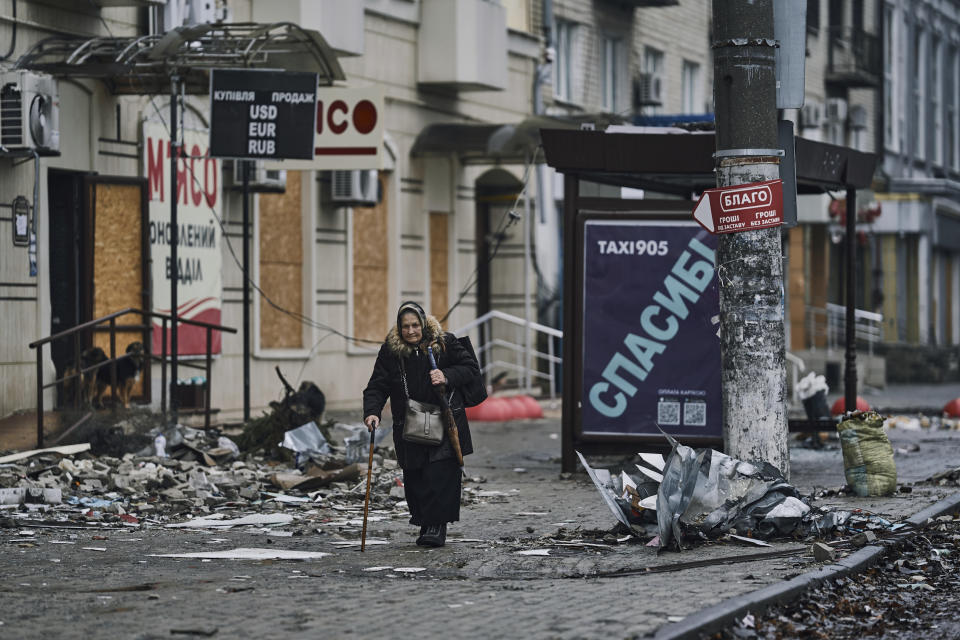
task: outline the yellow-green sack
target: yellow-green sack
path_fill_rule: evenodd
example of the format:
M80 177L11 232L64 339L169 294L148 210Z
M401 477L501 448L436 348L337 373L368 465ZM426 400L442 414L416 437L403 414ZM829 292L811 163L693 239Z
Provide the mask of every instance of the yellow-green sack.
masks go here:
M845 420L838 425L844 463L844 470L846 481L858 496L880 496L893 494L896 489L897 477L892 446L883 428L884 419L875 412L864 412Z

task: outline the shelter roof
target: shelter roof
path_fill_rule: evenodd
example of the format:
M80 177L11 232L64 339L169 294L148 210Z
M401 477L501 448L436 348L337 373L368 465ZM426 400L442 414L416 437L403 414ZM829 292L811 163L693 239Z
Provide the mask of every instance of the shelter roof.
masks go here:
M687 132L681 128L637 128L635 133L601 131L544 129L540 132L548 165L561 172L579 174L583 180L646 189L659 192L686 195L716 187L714 153L716 149L714 132ZM852 188L864 189L871 186L877 160L876 154L866 153L849 148L795 137L797 186L799 193L815 193Z

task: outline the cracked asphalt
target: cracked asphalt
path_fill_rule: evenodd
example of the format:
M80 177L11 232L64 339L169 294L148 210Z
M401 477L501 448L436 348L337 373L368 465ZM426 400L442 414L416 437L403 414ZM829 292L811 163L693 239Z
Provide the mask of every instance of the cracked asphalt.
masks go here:
M615 521L584 472L561 478L559 419L473 425L477 453L467 458L466 476L485 480L465 482L472 493L444 548L427 550L414 545L415 527L373 504L366 552L333 543L359 540L360 527L342 521L362 515L362 493L347 512L330 510L328 524L285 538L260 530L194 531L147 525L120 530L0 529L0 638L323 637L392 638L409 634L452 637L611 638L643 637L702 608L794 576L817 566L802 542L775 542L770 549L718 543L658 556L652 548L634 543L607 544ZM960 466L960 431L892 431L894 446L910 452L896 455L900 483L916 483L945 468ZM954 492L956 488L919 484L890 498L824 497L816 504L865 509L896 521ZM791 448L792 481L803 493L844 484L840 449ZM235 560L156 557L160 554L231 550L238 548L282 549L330 554L308 560ZM651 567L659 570L616 578L596 576L601 573ZM674 570L673 564L709 561L707 566ZM593 460L598 467L624 461L631 452L622 458ZM778 551L778 556L744 561L745 556ZM318 509L317 505L287 505L285 510ZM587 542L558 547L552 540ZM550 555L518 554L540 549Z

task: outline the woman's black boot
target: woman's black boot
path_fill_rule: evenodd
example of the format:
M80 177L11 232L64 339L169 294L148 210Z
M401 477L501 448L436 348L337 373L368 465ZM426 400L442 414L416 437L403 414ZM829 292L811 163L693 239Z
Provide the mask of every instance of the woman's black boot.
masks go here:
M423 537L429 528L425 525L420 527L420 532L418 537L416 540L416 544L419 546L423 546Z
M432 525L428 527L425 533L421 536L419 544L431 547L439 547L444 546L446 535L446 524L440 525Z

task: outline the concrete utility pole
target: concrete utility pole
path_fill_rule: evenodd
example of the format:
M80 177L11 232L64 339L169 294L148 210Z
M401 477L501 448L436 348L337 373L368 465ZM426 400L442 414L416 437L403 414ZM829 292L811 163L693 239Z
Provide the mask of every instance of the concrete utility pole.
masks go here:
M716 266L720 285L720 310L724 447L727 454L745 460L763 460L775 465L789 478L789 461L787 443L785 346L783 288L780 228L773 228L720 235ZM776 94L773 0L713 0L717 185L721 187L779 179Z

